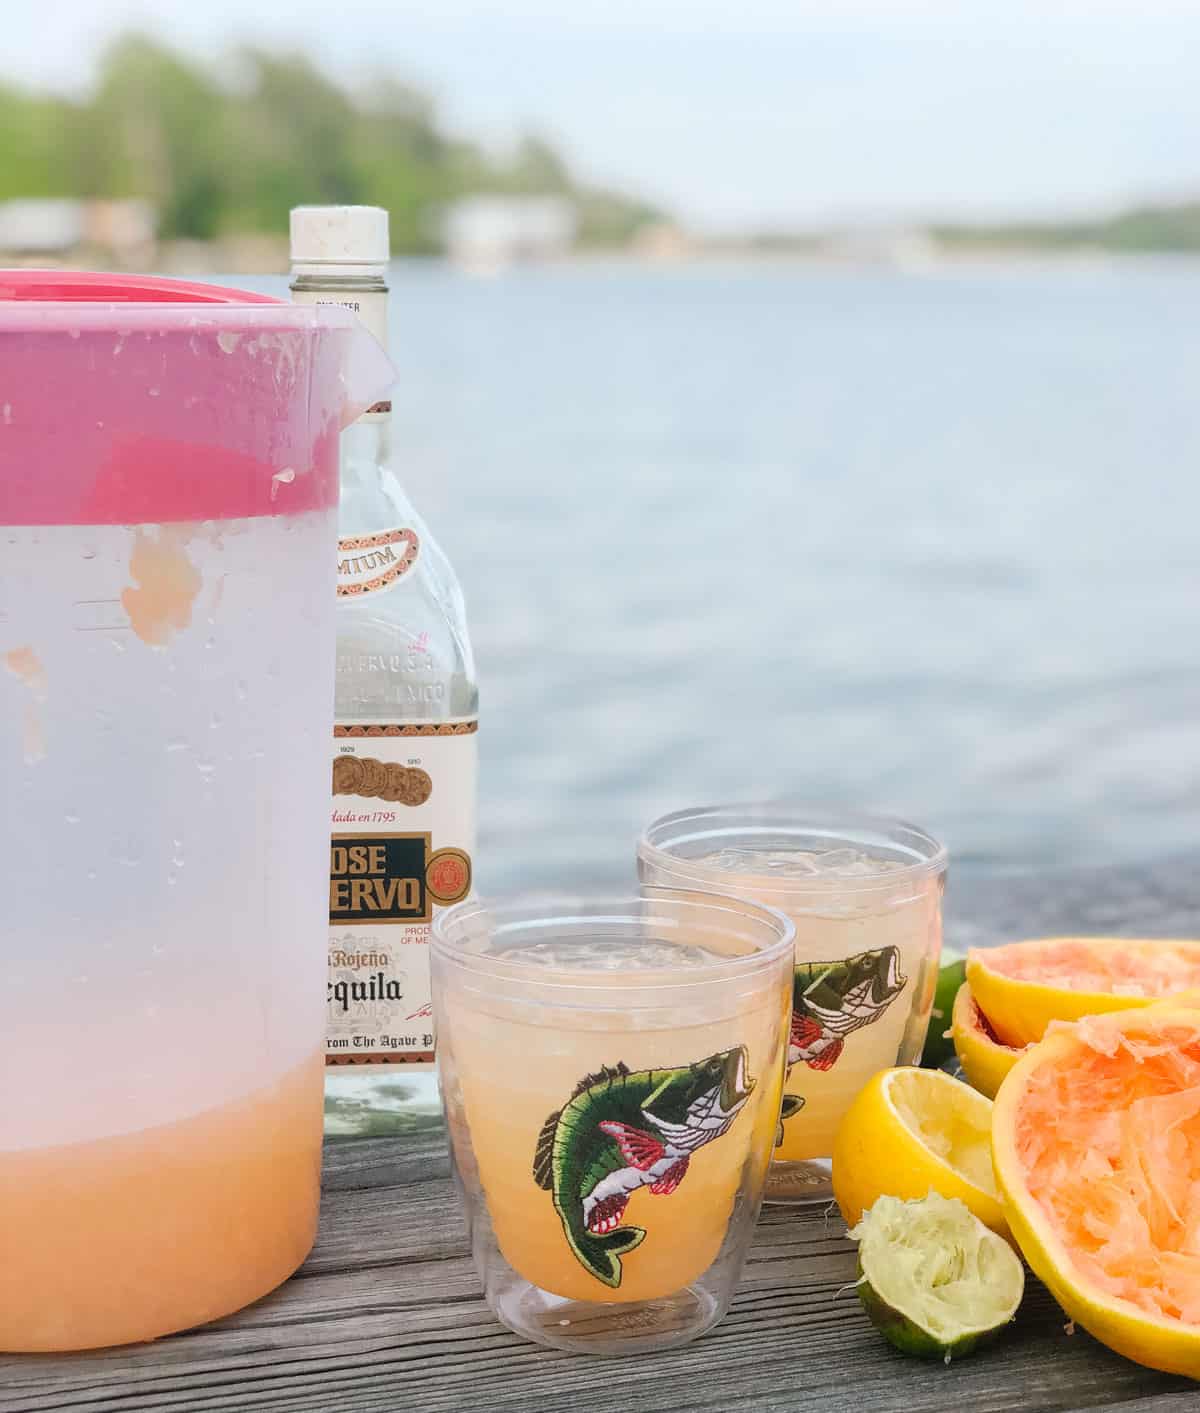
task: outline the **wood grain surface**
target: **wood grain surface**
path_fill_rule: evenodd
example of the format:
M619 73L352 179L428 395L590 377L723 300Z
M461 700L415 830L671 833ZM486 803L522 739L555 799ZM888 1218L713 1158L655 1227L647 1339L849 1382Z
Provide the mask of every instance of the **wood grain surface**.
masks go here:
M1068 1336L1062 1314L1040 1284L1032 1280L1018 1321L995 1347L950 1367L914 1361L893 1352L866 1321L853 1290L854 1250L838 1217L817 1209L766 1209L733 1308L721 1326L693 1346L649 1357L614 1360L561 1354L523 1342L496 1324L480 1295L439 1136L333 1143L327 1149L321 1234L315 1251L297 1276L282 1289L235 1317L154 1343L91 1355L0 1357L0 1408L5 1413L137 1413L141 1410L275 1410L290 1413L465 1413L469 1410L587 1410L591 1413L670 1410L972 1410L1109 1408L1154 1413L1200 1406L1194 1384L1150 1373L1111 1354L1081 1331Z
M855 1252L838 1217L817 1209L765 1209L731 1314L711 1335L684 1349L620 1360L565 1355L520 1341L495 1322L480 1295L439 1134L327 1144L321 1232L316 1249L295 1279L236 1317L152 1344L81 1356L0 1356L0 1413L139 1413L143 1410L206 1413L486 1413L526 1409L542 1413L672 1413L676 1410L929 1413L1104 1408L1113 1413L1183 1413L1200 1408L1200 1388L1186 1381L1154 1374L1112 1354L1081 1331L1068 1335L1063 1314L1032 1277L1018 1320L994 1347L950 1367L910 1360L892 1351L867 1322L852 1288ZM947 936L985 943L1012 936L1089 931L1186 935L1200 934L1200 870L1193 859L1143 869L1056 880L996 880L960 894Z

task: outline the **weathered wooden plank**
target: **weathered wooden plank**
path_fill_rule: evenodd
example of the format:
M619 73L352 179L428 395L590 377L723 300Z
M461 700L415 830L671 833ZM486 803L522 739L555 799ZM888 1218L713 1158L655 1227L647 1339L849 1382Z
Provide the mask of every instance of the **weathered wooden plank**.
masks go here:
M1184 1390L1106 1405L1104 1413L1186 1413L1197 1408L1198 1396L1194 1387L1190 1385Z
M760 1225L734 1308L719 1330L690 1348L632 1360L598 1360L559 1354L520 1341L501 1328L482 1303L439 1142L407 1140L330 1145L320 1242L302 1272L281 1290L238 1316L156 1344L77 1357L0 1358L0 1413L236 1413L265 1410L293 1413L467 1413L537 1408L539 1412L678 1409L812 1413L849 1408L924 1413L968 1407L975 1413L1022 1409L1064 1410L1111 1406L1163 1413L1195 1397L1194 1386L1139 1369L1104 1350L1082 1332L1067 1336L1062 1315L1044 1290L1033 1281L1019 1321L996 1348L949 1368L912 1362L892 1352L866 1323L853 1292L854 1256L839 1219L814 1210L769 1209Z
M323 1193L413 1184L447 1176L449 1172L448 1152L441 1130L433 1134L414 1136L399 1142L392 1138L338 1139L327 1142L323 1181Z

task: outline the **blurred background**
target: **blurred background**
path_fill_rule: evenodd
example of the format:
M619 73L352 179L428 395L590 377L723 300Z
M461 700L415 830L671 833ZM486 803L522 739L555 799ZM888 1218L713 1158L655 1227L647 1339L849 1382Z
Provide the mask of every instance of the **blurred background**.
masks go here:
M782 794L903 814L944 836L966 878L1157 860L1194 851L1200 817L1200 657L1197 652L1200 425L1200 0L638 0L294 1L269 20L230 0L126 6L115 0L55 0L53 45L38 6L7 14L0 64L0 259L230 278L283 293L288 209L296 203L370 202L391 210L398 467L464 580L484 694L480 880L489 889L592 886L631 878L633 836L652 815L690 803Z

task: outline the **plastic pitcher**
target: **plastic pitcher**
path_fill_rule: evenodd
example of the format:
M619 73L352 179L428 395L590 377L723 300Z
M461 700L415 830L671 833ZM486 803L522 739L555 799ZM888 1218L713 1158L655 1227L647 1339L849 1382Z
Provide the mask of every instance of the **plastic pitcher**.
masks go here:
M0 1351L75 1349L146 1339L229 1313L274 1288L302 1262L315 1236L321 1143L338 433L393 381L386 355L346 310L331 306L299 308L241 293L164 281L0 271L0 1224Z

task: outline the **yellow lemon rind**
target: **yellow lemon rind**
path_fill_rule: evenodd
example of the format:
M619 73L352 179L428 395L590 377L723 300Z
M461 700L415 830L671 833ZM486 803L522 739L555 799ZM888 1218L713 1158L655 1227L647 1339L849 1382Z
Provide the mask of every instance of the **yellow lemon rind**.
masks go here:
M906 1200L922 1199L931 1189L946 1198L959 1198L985 1225L1003 1237L1010 1237L1003 1206L999 1198L972 1183L932 1150L911 1129L886 1096L890 1078L901 1070L882 1070L858 1093L838 1128L832 1158L832 1183L835 1200L848 1227L854 1227L879 1196L887 1195ZM990 1109L990 1100L940 1070L917 1070L932 1085L953 1085Z

